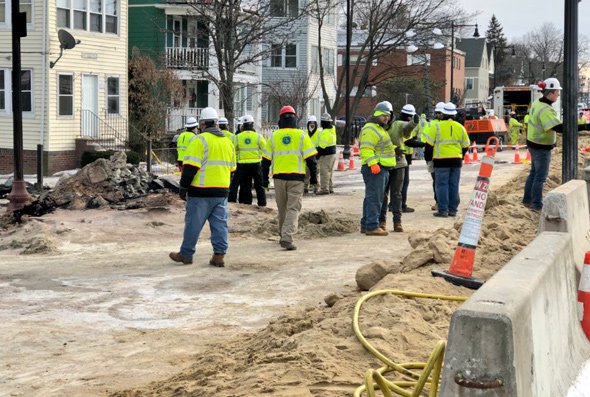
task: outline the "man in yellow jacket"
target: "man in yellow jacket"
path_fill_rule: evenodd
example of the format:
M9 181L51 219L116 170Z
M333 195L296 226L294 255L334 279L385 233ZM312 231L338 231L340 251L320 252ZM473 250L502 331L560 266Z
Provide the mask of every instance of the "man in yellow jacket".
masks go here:
M379 227L379 220L385 192L389 177L389 171L395 168L396 163L395 148L386 129L391 118L393 110L391 103L385 101L377 104L373 111L373 115L363 127L360 133L360 144L361 172L365 186L365 196L363 202L363 206L361 222L361 232L369 236L384 236L389 235L387 231Z
M266 142L263 136L254 130L254 118L250 115L246 115L242 117L243 125L243 129L241 133L237 135L235 141L237 164L237 169L234 177L239 178L239 203L248 204L252 204L253 199L252 194L252 181L254 181L254 187L256 191L257 204L261 207L266 206L266 194L263 182L261 166L262 154L266 146Z
M516 145L519 143L519 139L521 134L522 126L522 124L516 120L516 112L512 111L510 112L509 121L510 135L511 143L512 145Z
M181 133L178 137L176 142L177 146L177 165L179 170L182 171L184 157L190 140L196 133L198 123L195 117L188 117L185 124L185 131Z
M201 231L206 221L210 224L211 234L210 238L214 253L209 262L210 266L224 267L224 257L228 247L228 219L227 198L230 181L230 173L236 169L235 151L232 143L218 127L218 115L215 109L208 107L202 110L199 125L201 133L192 137L188 145L184 158L184 165L180 181L180 196L186 203L185 223L183 240L179 252L172 252L168 255L173 261L185 264L192 264L196 245Z
M270 171L274 180L275 196L277 205L280 240L280 246L288 251L297 249L293 242L293 236L297 231L299 213L301 209L304 189L304 182L307 166L310 170L310 184L317 184L316 171L316 159L317 151L307 133L297 128L296 112L292 106L283 106L279 113L278 130L273 131L267 142L266 148L263 155L263 174L265 178L265 185L268 185L268 176Z
M332 123L333 121L331 117L328 113L324 113L321 117L321 125L322 129L319 134L316 146L318 153L318 162L320 178L320 189L317 194L322 195L334 193L333 186L333 171L336 158L336 128Z

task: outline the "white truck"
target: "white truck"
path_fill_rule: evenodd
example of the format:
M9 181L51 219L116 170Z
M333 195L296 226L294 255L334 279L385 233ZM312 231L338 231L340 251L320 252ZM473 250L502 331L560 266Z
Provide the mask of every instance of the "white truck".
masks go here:
M529 86L501 86L495 88L493 98L493 106L494 112L498 117L503 118L508 115L512 111L516 111L516 118L522 122L523 118L528 112L533 102L542 96L540 88L536 85L531 85ZM559 98L553 105L560 117L562 117L561 104L561 99Z

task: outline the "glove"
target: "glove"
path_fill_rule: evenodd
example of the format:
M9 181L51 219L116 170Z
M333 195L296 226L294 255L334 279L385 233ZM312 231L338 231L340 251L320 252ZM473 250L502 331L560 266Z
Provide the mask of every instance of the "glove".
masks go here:
M403 151L402 151L401 147L397 146L399 147L395 147L395 151L396 157L401 157L403 155Z
M429 173L433 173L434 171L434 165L433 161L428 161L427 163L426 161L427 167L427 169Z
M186 188L180 187L179 192L179 196L183 201L187 201L187 197L188 189Z
M417 125L418 123L419 125L420 117L417 113L415 115L414 113L413 119L413 123Z
M378 163L376 163L370 166L371 172L371 173L375 175L380 173L381 169Z

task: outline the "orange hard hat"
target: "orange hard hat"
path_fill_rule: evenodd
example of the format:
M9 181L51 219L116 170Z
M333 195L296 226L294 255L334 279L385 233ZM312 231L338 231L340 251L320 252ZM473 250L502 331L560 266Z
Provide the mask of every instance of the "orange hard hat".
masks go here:
M293 107L289 105L285 106L284 106L280 109L279 116L280 117L281 117L285 114L289 114L290 113L295 115L296 113Z

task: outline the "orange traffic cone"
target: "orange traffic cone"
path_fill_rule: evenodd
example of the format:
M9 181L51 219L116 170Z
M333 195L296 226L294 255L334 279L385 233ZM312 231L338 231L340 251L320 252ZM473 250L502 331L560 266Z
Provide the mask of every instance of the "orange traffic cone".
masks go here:
M468 153L465 153L464 157L463 164L471 164L471 162L470 157Z
M494 164L494 157L485 155L482 159L479 172L466 215L465 216L458 243L453 259L448 271L434 270L431 272L432 276L438 277L442 277L447 281L451 283L473 289L477 289L483 285L483 280L472 277L476 250L482 225L492 171Z
M526 159L527 163L530 163L531 161L531 155L529 150L527 150Z
M349 168L350 170L354 170L356 169L354 161L354 157L355 156L351 155L349 161Z
M517 145L515 145L515 152L514 157L513 164L521 164L520 154L519 151L519 146Z
M472 161L475 162L479 161L478 156L478 150L474 140L473 144L472 153Z
M579 312L581 316L580 320L584 333L590 341L590 251L587 251L585 255L583 269L578 290L578 298Z
M345 165L343 156L343 152L340 152L339 160L338 162L337 171L345 171Z

